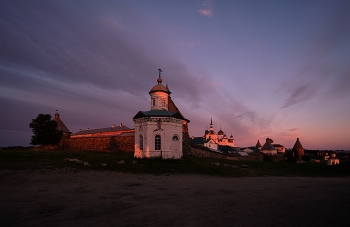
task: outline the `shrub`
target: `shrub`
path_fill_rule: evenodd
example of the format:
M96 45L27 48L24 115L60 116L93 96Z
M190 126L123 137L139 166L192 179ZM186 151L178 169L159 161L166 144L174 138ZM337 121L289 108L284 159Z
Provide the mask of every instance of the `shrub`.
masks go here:
M286 160L287 162L296 163L297 160L296 159L294 156L287 156Z
M310 162L311 161L311 157L308 155L303 155L302 158L302 160L306 162Z
M265 162L269 162L273 161L273 156L265 154L263 157L263 161Z

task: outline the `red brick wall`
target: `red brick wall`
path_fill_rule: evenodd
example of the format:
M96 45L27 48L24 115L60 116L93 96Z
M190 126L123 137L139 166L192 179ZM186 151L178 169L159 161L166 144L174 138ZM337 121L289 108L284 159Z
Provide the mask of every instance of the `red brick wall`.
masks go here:
M134 152L134 136L120 136L118 137L89 137L75 138L65 139L61 141L59 145L59 149L66 150L70 150L93 151L116 152L122 151L123 152Z

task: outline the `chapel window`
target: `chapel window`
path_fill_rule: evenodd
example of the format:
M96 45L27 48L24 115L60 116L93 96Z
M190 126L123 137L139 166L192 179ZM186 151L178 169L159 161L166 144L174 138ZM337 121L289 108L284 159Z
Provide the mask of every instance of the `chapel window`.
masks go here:
M155 150L161 150L161 136L160 135L156 135L155 138Z
M139 135L139 146L140 150L143 150L143 136L141 135Z

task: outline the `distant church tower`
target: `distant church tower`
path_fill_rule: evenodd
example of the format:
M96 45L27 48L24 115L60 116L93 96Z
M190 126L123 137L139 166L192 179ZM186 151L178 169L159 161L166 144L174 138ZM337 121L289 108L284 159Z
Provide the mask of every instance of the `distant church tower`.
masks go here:
M300 142L299 138L298 137L292 149L292 153L294 157L298 159L302 158L302 157L304 154L304 149Z
M159 76L157 80L157 84L153 87L149 93L151 98L151 111L139 111L133 118L135 129L135 145L134 158L149 158L160 157L163 159L180 159L183 155L183 140L185 136L183 134L183 128L187 128L187 124L190 120L185 119L172 100L171 101L169 88L162 85L161 73L161 69L159 69Z

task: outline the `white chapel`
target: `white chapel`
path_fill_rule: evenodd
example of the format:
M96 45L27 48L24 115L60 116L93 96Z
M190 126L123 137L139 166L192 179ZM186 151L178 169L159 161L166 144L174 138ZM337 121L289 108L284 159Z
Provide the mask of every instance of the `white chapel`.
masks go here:
M183 126L188 124L189 120L185 119L172 100L171 101L170 93L168 86L162 86L161 69L159 69L159 77L157 80L157 84L153 87L149 93L151 98L151 110L147 111L140 111L135 115L133 119L135 130L135 145L134 158L151 158L174 159L180 159L183 155Z

